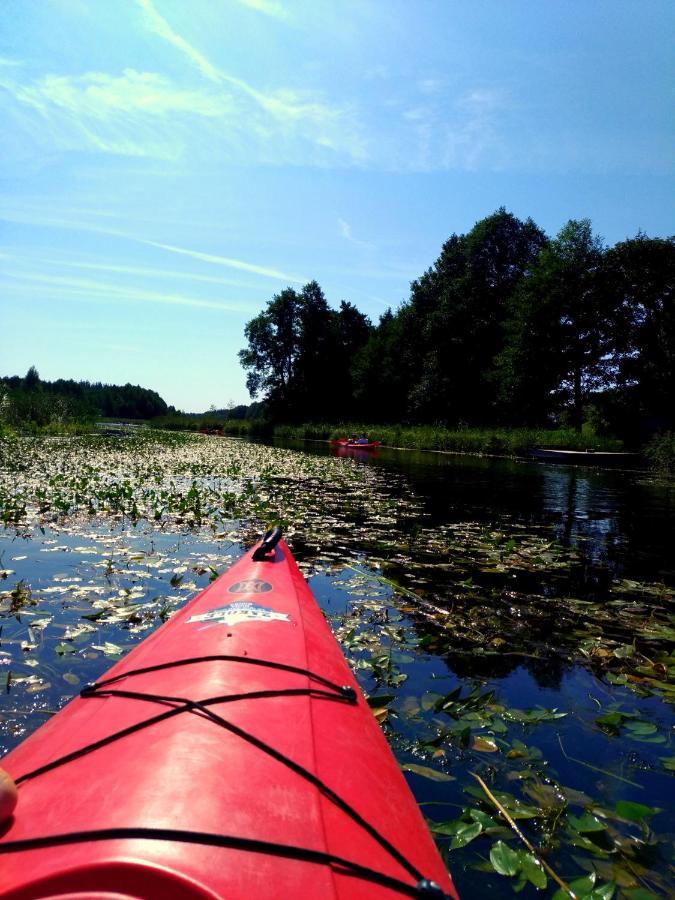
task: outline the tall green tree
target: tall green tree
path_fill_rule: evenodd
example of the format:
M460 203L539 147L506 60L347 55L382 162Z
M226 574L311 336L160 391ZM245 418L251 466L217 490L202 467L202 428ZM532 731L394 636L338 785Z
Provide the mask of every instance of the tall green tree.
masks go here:
M408 388L408 382L403 372L401 356L405 340L402 317L388 309L380 318L378 325L370 330L368 340L355 355L351 371L354 384L354 408L356 415L351 417L376 422L400 422L406 417L405 400Z
M41 385L41 380L37 369L33 364L28 370L23 380L23 386L26 391L35 391L39 389Z
M343 300L338 310L333 315L333 329L332 358L328 363L329 380L332 385L333 408L335 412L336 420L351 419L357 418L356 395L357 381L354 374L360 352L367 344L373 329L369 319L351 303ZM327 380L324 372L324 382Z
M520 280L534 263L547 242L544 232L530 219L522 221L501 207L497 212L477 223L467 235L454 235L446 242L436 263L424 276L412 284L410 305L401 313L405 321L406 347L404 358L410 379L408 405L412 417L427 421L440 420L453 425L460 421L477 424L489 423L497 417L498 391L494 376L495 361L503 346L503 326L508 313L508 303Z
M613 299L604 288L601 269L604 248L601 239L593 234L590 220L569 221L541 253L521 281L509 305L510 315L505 324L507 338L498 362L501 397L512 419L533 422L556 410L568 410L574 427L581 431L585 405L590 395L612 385L615 377L619 350L616 340L616 311Z
M262 394L276 412L282 415L291 408L292 398L291 387L300 346L299 296L293 288L288 288L273 297L262 312L246 324L244 332L249 346L239 351L239 358L243 367L247 372L247 387L253 399Z
M331 373L331 365L335 352L335 336L333 326L333 314L328 305L322 290L316 281L312 281L305 285L299 295L297 304L299 332L298 339L298 352L293 373L293 399L292 418L300 420L316 420L329 408L334 405L331 387L335 373Z
M655 424L671 428L675 422L675 237L651 239L639 232L636 237L617 244L606 253L603 263L603 277L607 290L612 296L617 313L617 331L620 337L621 349L617 375L618 387L627 404L632 405L639 418L654 420Z
M336 419L351 412L353 397L350 369L358 349L367 341L370 331L370 322L354 306L343 301L338 311L332 310L328 305L322 290L316 281L311 281L299 292L289 288L273 298L263 312L244 326L248 347L240 351L239 358L247 373L247 386L252 397L262 395L272 416L290 421Z

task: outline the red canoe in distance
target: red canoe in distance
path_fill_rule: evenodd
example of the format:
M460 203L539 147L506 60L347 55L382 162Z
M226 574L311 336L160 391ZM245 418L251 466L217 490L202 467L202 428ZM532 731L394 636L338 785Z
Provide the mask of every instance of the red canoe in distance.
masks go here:
M6 900L45 898L141 900L278 900L282 898L337 898L353 900L392 900L397 897L453 898L457 895L411 792L323 616L278 529L273 529L256 549L246 555L0 762L18 784L19 799L13 818L0 827L0 896Z
M358 450L364 450L375 449L381 445L381 441L373 441L365 443L360 443L357 441L353 441L342 438L340 439L333 439L330 443L335 446L341 447L352 448Z

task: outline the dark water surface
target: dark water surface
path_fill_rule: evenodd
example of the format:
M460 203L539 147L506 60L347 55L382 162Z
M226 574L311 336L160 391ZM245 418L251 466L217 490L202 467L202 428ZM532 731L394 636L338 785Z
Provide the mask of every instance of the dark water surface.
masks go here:
M371 545L348 522L316 552L297 539L295 550L317 598L371 702L442 849L462 897L510 897L517 888L527 897L553 896L558 886L533 868L528 852L485 795L471 773L484 780L544 857L579 896L642 899L675 895L675 743L672 678L675 673L673 485L647 474L498 459L381 449L355 457L358 464L377 467L395 500L418 502L417 517L390 526L398 545L411 548L394 556L381 538ZM245 549L238 539L190 527L168 533L147 522L118 519L109 523L54 525L27 537L18 529L0 530L0 569L9 572L0 588L27 585L35 604L25 598L15 612L0 606L0 754L12 748L88 681L95 680L114 660L145 636ZM437 531L446 543L442 552L414 552L418 534ZM335 453L321 442L274 442L313 457ZM655 626L641 645L632 632L633 615ZM524 562L509 563L513 543L522 541ZM616 631L602 619L603 610L616 610ZM626 676L622 663L645 651ZM537 540L545 549L532 557ZM447 537L457 535L456 550Z
M646 471L606 469L529 461L421 451L380 448L376 451L336 450L320 441L275 441L273 445L299 448L308 453L320 455L344 454L364 465L372 465L404 475L416 494L423 498L429 524L436 525L470 520L496 525L507 522L544 527L564 545L578 547L591 560L606 564L614 574L653 581L664 580L672 586L675 582L675 482L658 478Z

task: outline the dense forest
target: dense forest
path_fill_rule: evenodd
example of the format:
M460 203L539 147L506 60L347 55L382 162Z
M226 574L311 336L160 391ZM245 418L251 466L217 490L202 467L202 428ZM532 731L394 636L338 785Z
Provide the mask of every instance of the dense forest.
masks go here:
M84 422L103 417L117 417L127 419L146 419L174 412L155 391L130 384L120 386L61 379L51 382L42 380L36 368L32 366L24 377L15 376L0 378L0 391L1 419L12 425L32 425L37 427L72 422Z
M387 310L376 325L344 299L337 310L330 308L319 285L314 280L298 291L286 287L244 328L248 346L239 353L251 396L264 400L268 415L276 421L297 422L310 420L427 423L449 426L582 426L583 421L637 443L653 432L672 427L675 390L675 238L655 239L642 234L606 248L587 220L570 220L552 240L530 218L523 222L503 208L477 223L468 234L453 234L444 244L436 263L411 284L410 297L395 311Z

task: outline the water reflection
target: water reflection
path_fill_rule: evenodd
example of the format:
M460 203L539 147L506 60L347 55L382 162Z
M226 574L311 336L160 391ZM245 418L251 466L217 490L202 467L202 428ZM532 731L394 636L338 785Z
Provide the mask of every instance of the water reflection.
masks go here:
M645 472L587 468L519 460L498 459L430 452L392 450L379 447L378 453L361 453L356 463L382 467L406 478L409 486L423 500L426 523L433 525L475 521L498 527L511 524L543 529L567 548L578 550L590 566L606 566L612 575L671 584L675 581L675 559L672 552L675 497L672 483L655 478ZM274 442L280 446L301 447L304 452L322 455L331 454L330 444L315 441L297 442Z

